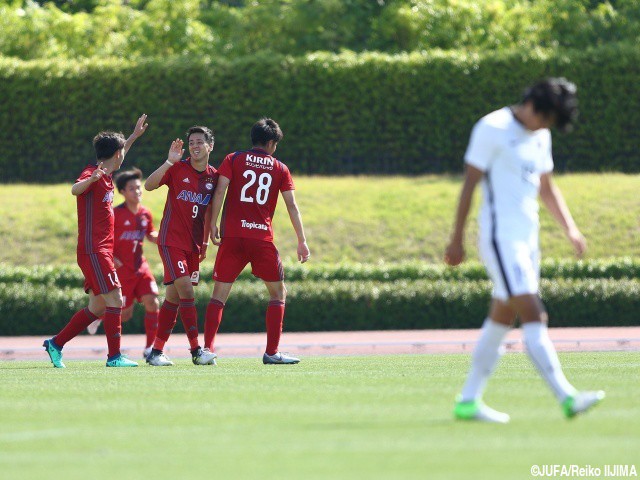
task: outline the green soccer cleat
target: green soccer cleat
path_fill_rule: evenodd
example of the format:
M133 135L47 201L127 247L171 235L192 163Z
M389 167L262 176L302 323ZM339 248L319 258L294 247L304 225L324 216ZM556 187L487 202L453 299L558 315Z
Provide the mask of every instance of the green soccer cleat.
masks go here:
M58 347L55 344L52 337L52 339L48 339L43 342L43 346L48 354L52 363L55 368L67 368L62 361L62 349Z
M505 424L509 422L510 418L508 414L496 411L484 404L481 400L469 401L465 402L458 400L455 405L453 414L456 419L463 420L472 420L484 422Z
M561 406L564 413L567 418L572 418L579 414L584 412L596 405L605 398L605 391L583 391L585 392L580 392L568 397L562 402Z
M114 357L110 359L108 359L106 363L106 367L137 367L139 363L129 360L125 355L119 354Z

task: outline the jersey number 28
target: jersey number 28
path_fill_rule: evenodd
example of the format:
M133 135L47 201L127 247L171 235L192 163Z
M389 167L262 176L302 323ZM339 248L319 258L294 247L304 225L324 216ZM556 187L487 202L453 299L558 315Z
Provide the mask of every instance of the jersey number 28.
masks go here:
M252 170L246 170L242 175L250 180L242 188L240 200L243 202L252 203L254 202L254 198L247 195L247 190L258 180L258 187L256 193L255 200L259 205L263 205L267 202L269 194L269 188L272 182L272 176L268 173L263 173L258 177L256 173Z

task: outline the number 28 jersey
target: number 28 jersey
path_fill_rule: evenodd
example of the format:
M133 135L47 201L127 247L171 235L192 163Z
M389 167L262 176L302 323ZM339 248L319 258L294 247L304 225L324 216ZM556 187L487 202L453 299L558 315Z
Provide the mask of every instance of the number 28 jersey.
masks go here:
M232 153L226 156L218 170L218 174L230 180L221 219L221 237L232 237L249 238L273 242L272 218L278 201L278 193L295 189L291 175L286 165L262 150L253 148L252 150Z

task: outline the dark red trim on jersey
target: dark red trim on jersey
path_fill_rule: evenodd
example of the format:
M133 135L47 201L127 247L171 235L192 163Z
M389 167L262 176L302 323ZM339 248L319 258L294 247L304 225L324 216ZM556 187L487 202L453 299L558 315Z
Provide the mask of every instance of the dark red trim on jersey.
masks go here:
M89 253L93 251L92 244L92 232L93 220L92 216L93 204L93 191L91 191L86 194L85 199L85 253Z
M166 206L166 210L164 213L161 223L159 238L159 242L162 246L166 243L167 237L168 227L172 212L171 207L171 203L170 199L167 199Z

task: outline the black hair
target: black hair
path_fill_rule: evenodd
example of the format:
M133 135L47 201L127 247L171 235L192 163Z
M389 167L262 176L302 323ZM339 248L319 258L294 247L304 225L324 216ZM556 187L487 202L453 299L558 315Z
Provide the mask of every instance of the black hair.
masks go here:
M256 122L251 129L251 140L253 145L266 145L269 141L273 140L277 143L283 139L283 133L277 122L270 118L265 117Z
M115 182L117 190L121 192L125 189L128 182L135 179L142 180L142 171L135 167L134 167L129 170L123 171L118 174L115 178Z
M215 140L213 132L208 127L204 126L191 126L186 133L187 141L188 143L190 136L194 133L200 133L204 134L206 142L212 146L214 145Z
M524 93L521 103L532 102L535 111L542 114L546 117L550 117L554 119L554 124L560 131L565 132L571 131L578 116L578 100L576 95L577 89L576 85L563 77L555 78L551 77L540 81L529 87Z
M94 137L93 142L97 160L106 160L111 158L119 150L123 148L126 142L124 135L120 132L104 131L99 133Z

